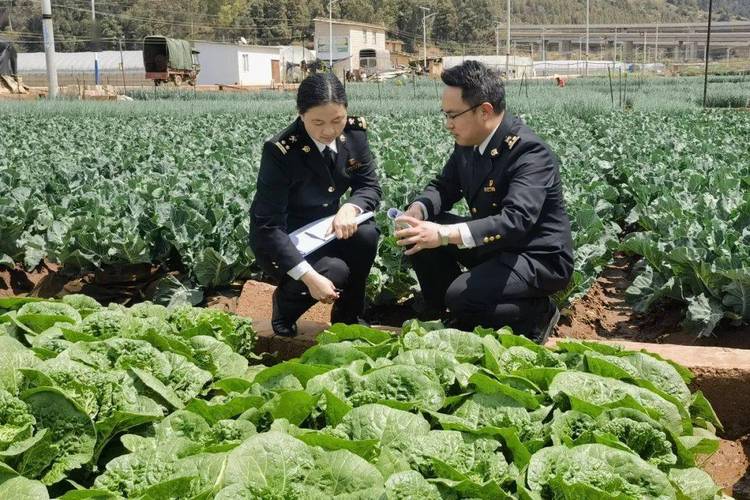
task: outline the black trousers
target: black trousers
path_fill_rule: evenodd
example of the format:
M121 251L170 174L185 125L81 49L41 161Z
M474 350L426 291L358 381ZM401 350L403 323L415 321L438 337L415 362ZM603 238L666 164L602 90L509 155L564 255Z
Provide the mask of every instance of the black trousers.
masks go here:
M550 292L533 287L526 279L502 261L499 254L480 257L476 248L470 249L459 249L455 244L421 251L411 257L411 261L418 278L424 299L430 311L436 314L446 312L456 327L469 331L478 326L497 329L508 325L517 333L526 335L533 334L540 328L539 324L549 312L551 305ZM439 215L436 222L447 224L462 222L467 220L449 213ZM464 266L468 270L464 273L460 266Z
M355 323L364 311L367 279L376 255L380 231L374 220L370 219L359 226L354 235L347 240L334 240L306 257L307 262L319 273L331 280L337 289L342 290L339 298L334 304L331 316L331 322ZM276 290L278 310L274 313L291 324L317 302L311 297L305 284L300 280L295 280L285 274Z

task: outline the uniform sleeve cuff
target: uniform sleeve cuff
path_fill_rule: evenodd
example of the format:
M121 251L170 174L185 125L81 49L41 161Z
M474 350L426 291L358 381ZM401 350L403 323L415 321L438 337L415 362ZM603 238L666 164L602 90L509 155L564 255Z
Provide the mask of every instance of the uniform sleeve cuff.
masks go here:
M472 235L467 223L460 223L454 225L459 231L462 243L458 248L473 248L477 246L475 241Z
M422 215L422 219L426 221L426 219L427 221L429 216L426 205L420 201L416 201L411 204L417 206L420 208Z
M312 265L307 262L305 259L286 273L293 279L298 280L304 276L305 274L313 269Z
M353 203L346 203L341 206L351 206L355 208L357 212L357 216L358 216L365 212L364 211L362 208L357 205Z

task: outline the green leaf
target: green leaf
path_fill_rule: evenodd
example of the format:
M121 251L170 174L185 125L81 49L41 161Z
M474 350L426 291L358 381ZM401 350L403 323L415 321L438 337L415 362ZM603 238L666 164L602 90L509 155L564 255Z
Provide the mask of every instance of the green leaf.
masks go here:
M389 500L405 500L418 498L428 500L439 500L442 498L437 487L426 480L419 472L413 471L406 471L396 473L390 476L386 482L385 486L386 490L386 495Z
M326 421L329 426L337 426L342 421L345 416L352 408L352 406L348 404L327 389L324 389L323 393L326 405L325 410Z
M723 431L724 428L709 401L705 397L701 391L697 391L692 397L692 401L689 409L691 414L694 419L701 419L712 424L718 429Z
M192 400L185 406L185 410L198 414L211 424L224 420L236 417L251 408L261 408L266 401L261 396L247 395L237 395L223 402L215 403L196 398Z
M347 341L362 340L367 342L372 345L377 345L394 340L393 334L361 325L349 325L337 323L328 328L317 337L318 344L326 344Z
M0 498L6 498L16 500L47 500L50 498L46 488L41 482L30 480L24 477L15 477L0 483Z
M51 485L63 480L67 472L75 469L91 461L94 455L97 437L95 426L84 410L62 392L54 388L42 387L26 391L21 398L26 402L35 418L39 429L49 429L48 433L26 453L19 467L19 472L27 477L40 478L44 484Z
M198 256L193 267L193 271L200 285L208 288L212 288L230 283L235 278L234 267L234 262L230 262L222 255L213 248L209 247L203 250Z
M679 469L674 468L669 471L669 479L679 493L681 498L695 500L712 500L721 492L721 488L716 485L709 474L702 470L697 468Z
M241 494L263 498L287 498L294 497L300 485L304 484L315 465L315 459L311 448L301 441L289 435L277 432L269 432L255 435L230 452L228 456L225 477L226 488L217 495L216 499L231 498Z
M712 299L707 298L703 293L697 296L688 298L688 309L686 319L686 324L696 333L698 337L710 336L715 328L724 316L724 312L721 306L721 304Z
M475 373L469 380L481 393L488 394L502 394L515 400L522 404L526 409L534 410L540 407L539 401L532 395L527 392L513 388L509 385L504 384L485 375L480 373Z
M355 496L367 493L368 496L374 494L373 490L382 488L384 481L379 471L371 464L361 457L346 450L337 450L324 453L316 459L315 466L307 478L306 482L316 494L330 498L350 495Z
M270 413L274 419L285 419L294 425L300 425L310 414L315 406L317 399L304 391L286 391L281 393L277 394L262 407L260 411Z

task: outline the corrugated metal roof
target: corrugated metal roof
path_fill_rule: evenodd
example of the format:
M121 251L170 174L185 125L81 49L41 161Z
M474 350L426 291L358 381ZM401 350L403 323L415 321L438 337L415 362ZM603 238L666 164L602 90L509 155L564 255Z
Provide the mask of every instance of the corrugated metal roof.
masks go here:
M92 72L94 67L95 52L80 52L66 53L58 52L55 59L58 71L65 72ZM18 53L18 70L20 74L46 72L46 61L44 52L35 52L33 53ZM120 71L120 51L103 51L98 53L100 71ZM145 71L142 51L123 51L122 55L125 71Z

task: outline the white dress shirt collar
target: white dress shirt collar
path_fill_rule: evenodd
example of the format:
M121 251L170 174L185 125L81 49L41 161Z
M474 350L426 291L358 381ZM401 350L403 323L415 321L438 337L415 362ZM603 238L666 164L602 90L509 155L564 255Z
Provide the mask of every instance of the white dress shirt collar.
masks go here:
M312 138L313 141L317 147L320 152L322 153L326 147L329 147L333 152L337 154L338 153L337 148L336 140L333 141L329 144L324 144L317 141L316 139Z
M495 134L499 128L502 123L502 119L494 129L485 139L478 147L480 155L483 155L492 138Z

